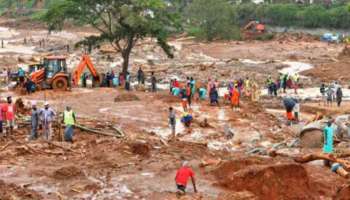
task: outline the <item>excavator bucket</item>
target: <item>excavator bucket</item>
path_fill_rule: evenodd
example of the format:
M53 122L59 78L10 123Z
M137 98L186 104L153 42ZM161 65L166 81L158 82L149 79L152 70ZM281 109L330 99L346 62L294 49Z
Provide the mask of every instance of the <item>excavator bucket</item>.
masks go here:
M80 79L81 76L86 66L88 68L95 81L100 81L100 77L90 58L88 55L83 55L81 61L73 73L73 76L72 81L74 86L78 86Z

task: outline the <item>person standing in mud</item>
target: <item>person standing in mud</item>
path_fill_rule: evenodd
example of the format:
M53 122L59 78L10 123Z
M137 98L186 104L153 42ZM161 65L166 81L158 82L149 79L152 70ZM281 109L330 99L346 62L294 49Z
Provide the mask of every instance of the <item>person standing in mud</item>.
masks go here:
M322 97L321 102L322 100L325 106L326 104L326 87L324 83L322 83L320 87L321 99Z
M54 120L54 116L55 118L56 114L52 108L51 109L48 102L46 102L44 106L46 107L40 111L40 114L41 122L43 129L43 133L44 135L46 140L51 140L52 134L52 123Z
M130 81L131 77L129 72L126 73L125 82L125 90L130 91L130 83L131 79Z
M65 141L73 143L74 126L76 123L76 117L74 112L69 105L68 107L67 105L66 109L63 114L63 123L65 124L64 137Z
M86 72L85 71L82 75L82 87L85 88L87 87L87 80L88 76Z
M273 86L272 88L273 81L270 75L266 81L266 85L268 90L268 95L271 96L272 96L273 92Z
M300 106L300 104L299 100L296 100L295 103L295 105L293 109L294 115L294 119L298 124L299 120Z
M337 106L340 107L342 102L343 95L342 88L340 87L338 87L336 92L336 96Z
M191 108L192 98L191 85L192 84L188 83L185 89L186 89L186 95L189 108Z
M140 85L140 84L144 85L144 81L145 77L144 79L144 73L141 67L139 67L139 69L137 73L138 84Z
M191 178L191 180L193 187L195 193L197 193L197 189L195 179L195 174L191 168L190 167L188 162L186 161L184 161L181 168L177 171L175 178L175 182L177 187L177 194L182 195L186 194L186 189L189 178Z
M330 121L328 121L326 126L323 131L324 138L323 153L328 154L332 154L333 152L333 136L334 130L332 126L332 122ZM327 164L327 162L325 162L325 165L329 165L329 160Z
M287 84L288 80L288 74L284 74L283 77L283 82L282 80L283 85L282 83L283 93L286 93Z
M193 77L190 77L190 84L191 94L191 98L194 98L194 96L196 92L196 82Z
M36 103L33 103L32 105L31 122L31 132L29 140L33 140L37 139L38 135L37 133L38 129L39 121L39 114L40 114L37 108Z
M156 92L157 88L156 86L157 82L157 80L154 74L154 72L152 72L151 75L151 90L152 92Z
M331 107L332 105L333 100L334 92L331 86L330 84L326 92L327 96L327 106Z
M239 94L238 86L236 86L233 91L232 93L231 102L231 108L234 110L239 110L240 104L240 92Z
M172 108L174 107L169 107L169 117L168 115L169 120L169 124L171 128L172 134L175 139L176 135L176 114L174 109Z
M209 97L210 95L210 105L213 105L211 106L215 105L219 106L219 97L218 92L215 86L215 85L211 88L210 92Z
M10 96L8 97L7 98L7 104L4 106L3 111L5 114L6 121L7 123L7 127L6 134L12 135L13 134L13 130L15 125L15 107L12 102L12 97Z
M25 71L20 67L18 70L17 75L18 73L19 80L19 84L22 86L24 84L25 78Z

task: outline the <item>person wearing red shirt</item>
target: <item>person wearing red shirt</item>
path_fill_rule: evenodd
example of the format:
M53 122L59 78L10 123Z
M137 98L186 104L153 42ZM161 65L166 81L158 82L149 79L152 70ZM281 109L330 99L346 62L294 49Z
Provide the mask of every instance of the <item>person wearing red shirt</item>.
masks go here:
M179 193L184 194L186 193L186 189L187 183L189 178L191 178L192 183L194 190L195 193L197 193L197 190L194 176L195 176L194 172L192 170L188 165L188 161L184 161L181 168L177 171L176 175L175 180L177 187Z
M15 126L15 107L12 102L12 97L10 96L8 97L7 98L7 105L6 103L3 107L4 116L6 121L7 121L7 125L9 129L9 131L5 131L8 133L12 135L14 126Z

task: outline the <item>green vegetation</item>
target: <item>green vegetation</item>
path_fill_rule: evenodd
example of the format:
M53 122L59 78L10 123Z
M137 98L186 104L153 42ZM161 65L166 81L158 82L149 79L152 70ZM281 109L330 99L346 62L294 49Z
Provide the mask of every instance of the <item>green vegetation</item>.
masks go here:
M286 4L262 4L258 5L254 4L243 4L239 5L235 5L234 9L237 14L238 18L238 22L242 25L247 22L251 20L258 20L266 24L274 26L292 27L319 28L327 28L346 29L350 28L350 13L345 5L335 5L332 7L327 7L320 5L308 5Z
M320 4L306 5L302 5L289 3L283 4L256 4L250 3L234 4L227 0L194 0L189 6L185 13L187 18L190 22L186 21L187 32L199 38L210 40L215 39L240 39L238 27L242 27L252 20L256 20L261 22L270 26L292 27L311 28L325 28L346 29L350 29L350 8L344 4L339 4L331 6L325 6ZM263 40L270 38L272 36L261 36Z
M103 5L107 2L118 2L118 8L113 8L115 12L123 12L122 15L129 9L128 6L136 4L148 4L145 6L137 7L137 12L147 12L148 5L158 5L156 18L162 22L160 24L151 22L147 19L146 24L150 23L151 29L157 26L165 25L161 32L170 32L169 27L172 27L170 31L184 31L200 39L204 39L210 41L216 39L240 39L240 27L242 27L252 20L257 20L269 26L316 28L325 28L346 29L350 29L350 5L346 5L346 0L336 1L335 4L326 4L320 0L315 4L297 4L290 0L278 0L271 1L267 0L264 2L276 2L274 3L254 4L247 0L241 1L244 3L238 4L236 0L127 0L106 0L86 1L81 0L80 3L92 4L98 7L99 2ZM44 15L51 29L59 29L63 21L72 16L71 22L91 25L91 21L87 22L84 18L90 19L92 17L85 15L92 14L86 11L82 13L77 8L74 0L0 0L0 12L16 16L23 15L30 16L33 20L42 19ZM128 24L130 19L135 20L144 20L131 11L132 17L128 14ZM142 36L150 36L150 30L146 30L142 25L139 31L145 31ZM119 15L113 14L110 16L118 21ZM92 22L95 23L104 23L102 19ZM132 26L139 26L133 22L132 22ZM82 14L82 16L78 16L74 13ZM104 16L106 11L101 11ZM263 39L269 39L266 35ZM47 12L48 8L52 13ZM86 7L82 5L82 10ZM179 15L174 15L174 13L179 13ZM102 24L92 24L98 26ZM180 23L184 29L179 26ZM124 28L121 32L125 32Z
M97 45L104 42L110 43L123 57L123 71L125 75L128 70L130 54L133 48L138 41L146 37L156 38L159 45L169 57L173 57L171 48L167 43L167 39L170 34L178 29L180 24L179 17L176 13L172 12L173 8L162 0L93 0L56 0L56 2L51 4L46 12L42 16L42 20L47 23L50 31L56 30L60 30L64 27L64 23L67 21L84 25L89 25L99 31L99 35L86 38L82 43L86 44Z
M187 32L190 34L202 39L207 39L205 40L211 41L216 38L225 39L239 39L240 37L239 31L240 33L239 27L235 24L233 8L226 0L195 0L190 5L185 12L189 20Z

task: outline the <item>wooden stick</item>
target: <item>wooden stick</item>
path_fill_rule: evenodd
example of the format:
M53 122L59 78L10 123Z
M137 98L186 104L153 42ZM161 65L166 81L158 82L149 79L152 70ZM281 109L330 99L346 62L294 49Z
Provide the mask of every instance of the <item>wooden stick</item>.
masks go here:
M79 152L77 152L69 148L67 148L63 146L61 146L50 141L46 141L47 144L48 142L48 144L58 148L60 148L66 151L68 151L79 154Z
M121 138L122 136L115 134L107 133L100 131L92 129L76 124L77 125L73 125L77 128L78 128L83 131L89 132L95 134L101 135L114 137Z
M11 141L9 142L0 149L0 151L1 151L5 150L9 145L10 147L10 145L12 142Z

